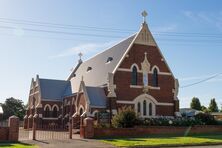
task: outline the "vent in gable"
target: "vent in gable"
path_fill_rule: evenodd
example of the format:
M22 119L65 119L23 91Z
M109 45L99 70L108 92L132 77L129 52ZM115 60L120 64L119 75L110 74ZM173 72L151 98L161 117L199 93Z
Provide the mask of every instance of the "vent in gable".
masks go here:
M106 62L107 64L111 62L113 59L113 57L108 57Z
M87 73L88 72L92 70L92 67L88 67L87 69Z

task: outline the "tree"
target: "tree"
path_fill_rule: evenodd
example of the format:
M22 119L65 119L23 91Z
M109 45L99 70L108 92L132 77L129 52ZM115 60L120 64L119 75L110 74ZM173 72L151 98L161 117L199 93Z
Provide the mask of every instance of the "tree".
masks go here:
M201 111L205 112L206 114L208 111L207 107L206 107L202 105L201 107Z
M209 112L218 112L219 111L215 98L211 99L211 100L208 108Z
M5 102L2 104L0 104L1 105L4 112L3 117L3 119L7 119L11 116L14 115L20 118L20 120L22 120L25 114L25 106L22 100L16 99L12 97L11 98L7 98Z
M192 109L201 110L201 104L198 98L197 97L193 97L191 102L190 106Z

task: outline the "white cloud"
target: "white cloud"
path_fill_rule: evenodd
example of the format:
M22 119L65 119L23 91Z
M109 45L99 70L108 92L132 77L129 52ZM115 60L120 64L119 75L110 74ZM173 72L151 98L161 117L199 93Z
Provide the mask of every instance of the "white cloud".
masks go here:
M70 56L76 55L81 52L82 53L84 54L95 53L99 51L103 50L109 47L115 43L114 41L110 41L112 42L100 43L92 43L80 44L76 46L69 49L65 50L62 52L56 55L54 55L49 57L50 59L61 58L65 57Z
M213 13L205 12L198 12L188 11L184 11L182 12L184 16L185 16L193 21L195 21L201 23L208 23L208 24L217 28L221 31L222 31L222 21L221 16L222 18L222 12L215 13L211 12Z

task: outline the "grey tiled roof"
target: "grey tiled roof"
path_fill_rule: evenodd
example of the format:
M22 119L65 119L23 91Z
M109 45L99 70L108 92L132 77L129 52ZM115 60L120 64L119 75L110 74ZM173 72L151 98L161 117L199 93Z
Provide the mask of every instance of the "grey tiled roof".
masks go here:
M66 91L65 89L67 88L70 83L69 81L59 80L43 79L39 79L41 91L41 98L45 100L62 100L62 97ZM67 93L69 93L68 91L67 89Z
M71 78L72 91L73 93L77 92L80 84L81 79L82 75L86 86L101 86L107 83L108 73L112 73L117 65L119 61L120 61L124 54L136 35L134 35L124 40L118 44L93 57L88 60L83 62L78 68L75 72L75 77ZM107 64L107 60L110 56L111 57L112 61L108 63ZM88 67L92 67L90 68L92 69L87 72Z
M65 90L63 94L63 98L64 97L72 95L71 85L70 80L66 86Z
M105 93L103 88L99 87L92 87L86 86L86 90L90 101L90 106L104 108L106 107L106 102L107 102Z

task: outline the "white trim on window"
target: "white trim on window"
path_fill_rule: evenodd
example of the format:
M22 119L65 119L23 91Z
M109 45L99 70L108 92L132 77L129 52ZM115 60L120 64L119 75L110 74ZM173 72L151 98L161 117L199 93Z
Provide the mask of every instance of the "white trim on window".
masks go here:
M128 72L132 72L131 69L125 68L118 68L117 71ZM168 76L173 75L171 73L167 72L162 72L158 71L158 75L167 75ZM142 73L142 70L137 70L138 73ZM149 74L153 74L152 70L150 73L149 71Z
M81 117L80 112L80 110L83 109L83 112L84 114L85 110L83 106L84 105L80 105L79 110L78 108L78 113Z
M137 72L140 70L138 65L135 63L133 63L130 68L131 72L133 71L133 70L134 65L137 69Z
M152 74L153 73L155 68L157 69L159 75L160 71L160 70L158 66L156 65L154 65L151 70Z
M143 88L145 86L139 85L130 85L130 88ZM159 90L160 90L160 87L148 86L148 89Z
M130 88L143 88L143 86L139 85L130 85Z
M48 104L47 103L44 107L44 112L46 109L46 107L49 107L49 111L52 111L52 109L50 105Z
M52 112L54 109L54 107L56 107L58 112L59 110L59 108L57 104L54 104L52 107Z

